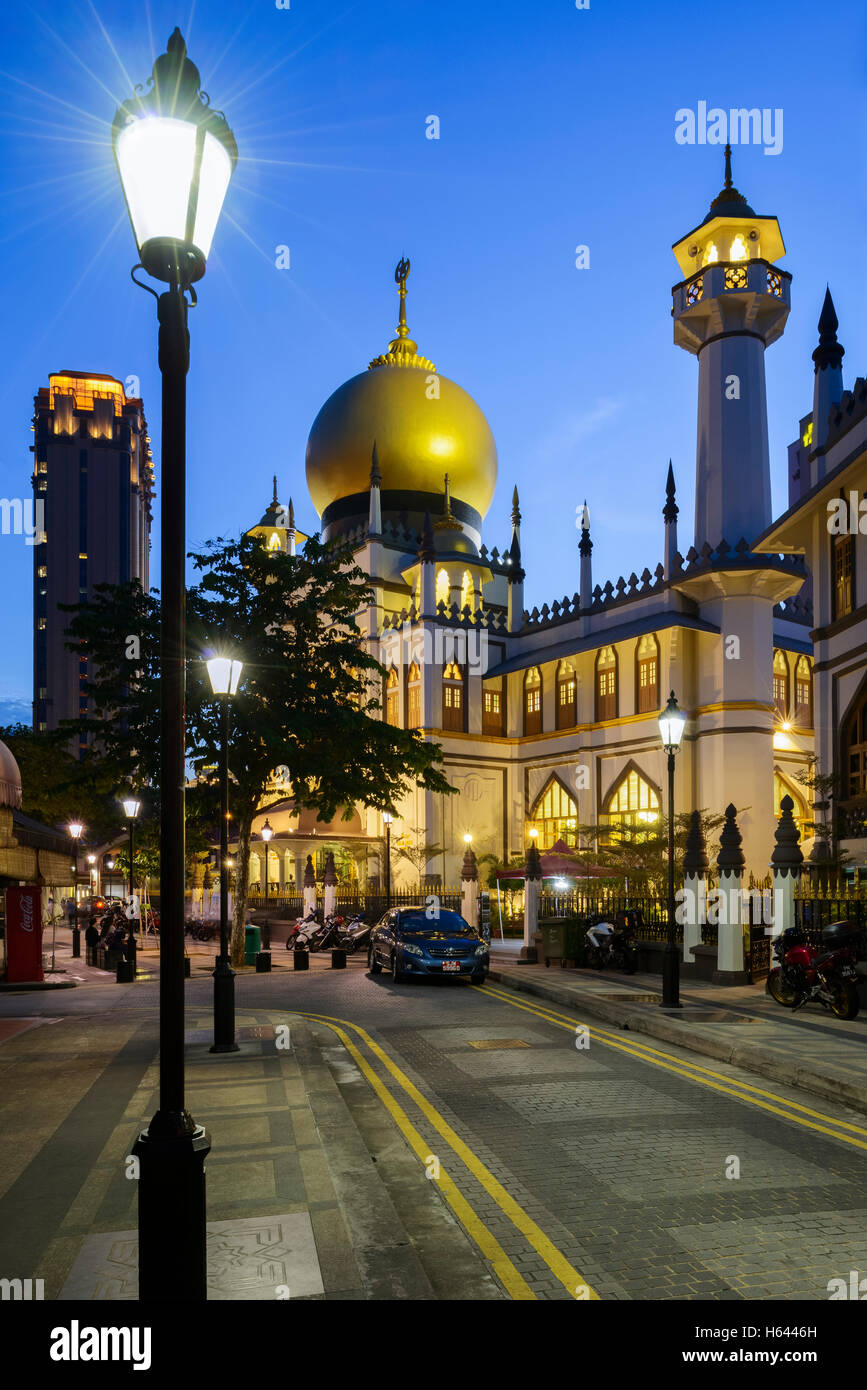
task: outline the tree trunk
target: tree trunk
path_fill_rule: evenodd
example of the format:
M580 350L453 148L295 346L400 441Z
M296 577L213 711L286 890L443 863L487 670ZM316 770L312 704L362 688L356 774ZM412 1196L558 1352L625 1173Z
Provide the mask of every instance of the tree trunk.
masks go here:
M248 893L250 842L251 827L256 807L253 805L244 807L239 813L237 823L238 846L235 858L235 894L230 949L231 965L236 968L244 965L245 937L245 924Z

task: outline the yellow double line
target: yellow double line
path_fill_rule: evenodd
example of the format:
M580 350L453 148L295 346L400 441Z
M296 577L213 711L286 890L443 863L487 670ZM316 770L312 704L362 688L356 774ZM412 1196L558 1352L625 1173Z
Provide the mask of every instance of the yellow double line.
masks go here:
M597 1026L580 1023L576 1018L547 1005L516 998L513 992L489 985L474 988L485 997L510 1004L551 1024L575 1033L578 1027L586 1028L591 1039L692 1081L859 1148L867 1151L867 1129L825 1114L747 1082L743 1082L686 1059L680 1059L633 1038L624 1042L622 1033L615 1033Z
M363 1028L350 1021L304 1011L303 1017L329 1027L344 1045L423 1164L427 1166L430 1148L401 1106L362 1053L347 1030L352 1030L420 1110L424 1117L523 1236L573 1298L598 1300L599 1296L516 1201L413 1083ZM444 1197L513 1300L534 1300L537 1296L440 1163L436 1181Z

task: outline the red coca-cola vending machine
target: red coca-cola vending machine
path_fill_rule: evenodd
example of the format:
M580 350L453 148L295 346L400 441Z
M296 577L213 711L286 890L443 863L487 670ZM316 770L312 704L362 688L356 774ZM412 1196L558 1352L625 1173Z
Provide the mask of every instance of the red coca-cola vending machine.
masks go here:
M7 983L31 983L43 981L42 954L41 888L35 885L7 888L5 896L6 918L6 945Z

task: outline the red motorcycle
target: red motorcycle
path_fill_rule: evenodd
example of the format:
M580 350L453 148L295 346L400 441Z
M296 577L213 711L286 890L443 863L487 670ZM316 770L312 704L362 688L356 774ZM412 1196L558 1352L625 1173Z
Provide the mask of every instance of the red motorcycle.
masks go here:
M766 990L777 1003L794 1010L815 999L839 1018L852 1019L859 1013L858 977L855 967L858 956L859 928L851 922L842 921L828 925L822 932L822 948L818 949L808 943L805 933L798 927L787 928L773 941L773 953L779 964L769 972Z

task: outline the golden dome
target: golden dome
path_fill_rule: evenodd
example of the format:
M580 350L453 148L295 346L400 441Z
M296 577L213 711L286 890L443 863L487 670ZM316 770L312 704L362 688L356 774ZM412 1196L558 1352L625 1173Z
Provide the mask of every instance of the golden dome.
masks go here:
M491 503L497 478L497 454L494 438L484 414L469 394L454 382L436 372L434 364L418 354L406 327L404 301L409 262L401 261L395 277L400 287L400 325L387 353L373 360L368 369L341 385L324 404L311 427L306 451L306 476L311 498L321 516L332 503L369 491L372 450L375 441L380 471L384 511L390 506L386 493L429 494L432 513L441 505L444 477L448 473L453 500L470 505L483 518Z

